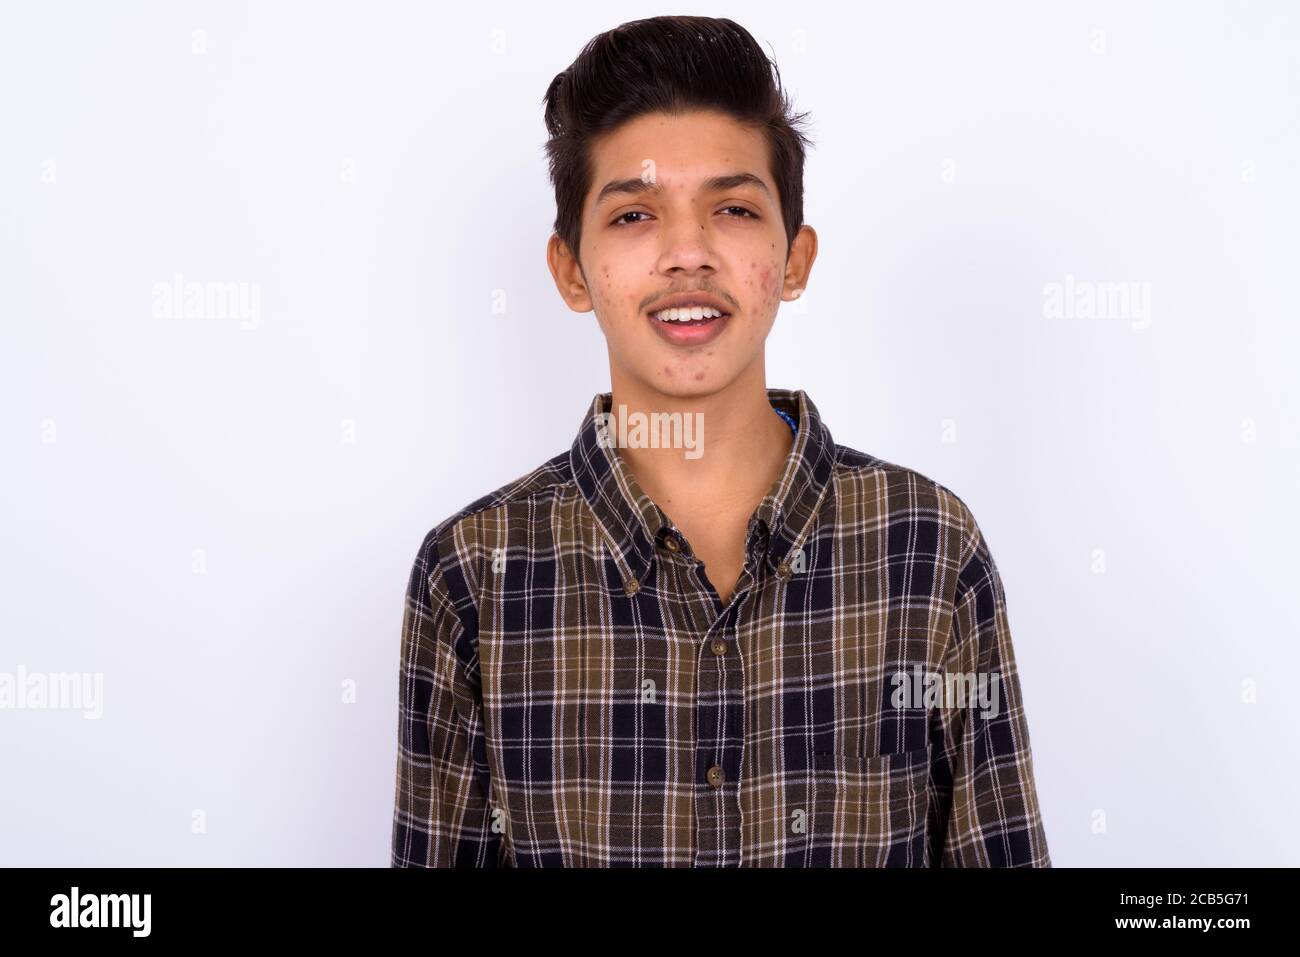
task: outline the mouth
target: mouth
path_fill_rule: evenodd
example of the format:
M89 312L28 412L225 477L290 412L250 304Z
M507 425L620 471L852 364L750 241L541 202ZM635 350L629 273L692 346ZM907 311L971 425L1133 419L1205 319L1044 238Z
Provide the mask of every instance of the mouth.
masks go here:
M670 344L683 346L700 345L711 341L720 335L732 314L715 309L691 310L670 310L646 314L647 319L660 337Z

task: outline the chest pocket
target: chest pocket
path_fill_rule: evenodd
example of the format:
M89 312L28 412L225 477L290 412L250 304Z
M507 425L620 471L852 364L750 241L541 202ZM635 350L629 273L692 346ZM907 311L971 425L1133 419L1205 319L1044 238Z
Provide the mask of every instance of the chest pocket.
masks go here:
M928 747L917 751L871 756L825 752L812 752L814 795L810 834L814 866L855 867L925 867L928 804L927 791L930 764Z

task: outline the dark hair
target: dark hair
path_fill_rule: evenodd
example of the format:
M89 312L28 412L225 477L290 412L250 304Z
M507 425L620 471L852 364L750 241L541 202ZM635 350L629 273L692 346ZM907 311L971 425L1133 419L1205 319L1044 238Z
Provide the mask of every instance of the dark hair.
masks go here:
M577 258L581 234L583 204L593 180L592 141L634 118L652 112L682 113L714 108L766 134L769 158L787 236L787 251L803 223L803 171L807 136L799 129L808 113L793 114L775 61L769 59L749 32L732 20L691 16L662 16L625 23L590 40L572 64L552 80L545 96L545 122L550 136L545 146L556 197L555 231Z

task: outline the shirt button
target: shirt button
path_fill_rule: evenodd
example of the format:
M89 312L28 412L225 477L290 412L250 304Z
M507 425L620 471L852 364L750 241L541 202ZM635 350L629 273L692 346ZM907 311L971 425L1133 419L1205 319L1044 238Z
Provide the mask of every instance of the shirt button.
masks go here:
M710 785L716 788L721 786L724 777L722 767L715 765L708 769L707 776Z
M791 578L791 566L786 562L782 561L776 568L776 575L783 580Z
M714 654L720 656L725 654L727 649L727 642L722 639L714 639L711 644L711 647Z
M673 535L669 534L664 541L664 545L670 552L678 552L680 548L677 538Z
M630 578L625 584L625 593L630 596L636 593L640 589L639 581L635 578Z

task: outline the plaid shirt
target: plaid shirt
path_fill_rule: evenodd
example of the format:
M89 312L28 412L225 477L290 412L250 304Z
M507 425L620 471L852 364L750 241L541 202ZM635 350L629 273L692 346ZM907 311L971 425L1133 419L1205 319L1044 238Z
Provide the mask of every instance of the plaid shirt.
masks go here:
M393 866L1050 866L1001 582L987 543L967 506L952 491L914 471L836 444L805 392L768 389L770 403L797 419L798 429L782 475L749 522L744 570L725 605L670 517L647 497L599 429L611 394L597 394L570 449L447 518L424 537L408 583L401 648L399 746L391 861ZM943 697L942 690L985 676L985 699Z

